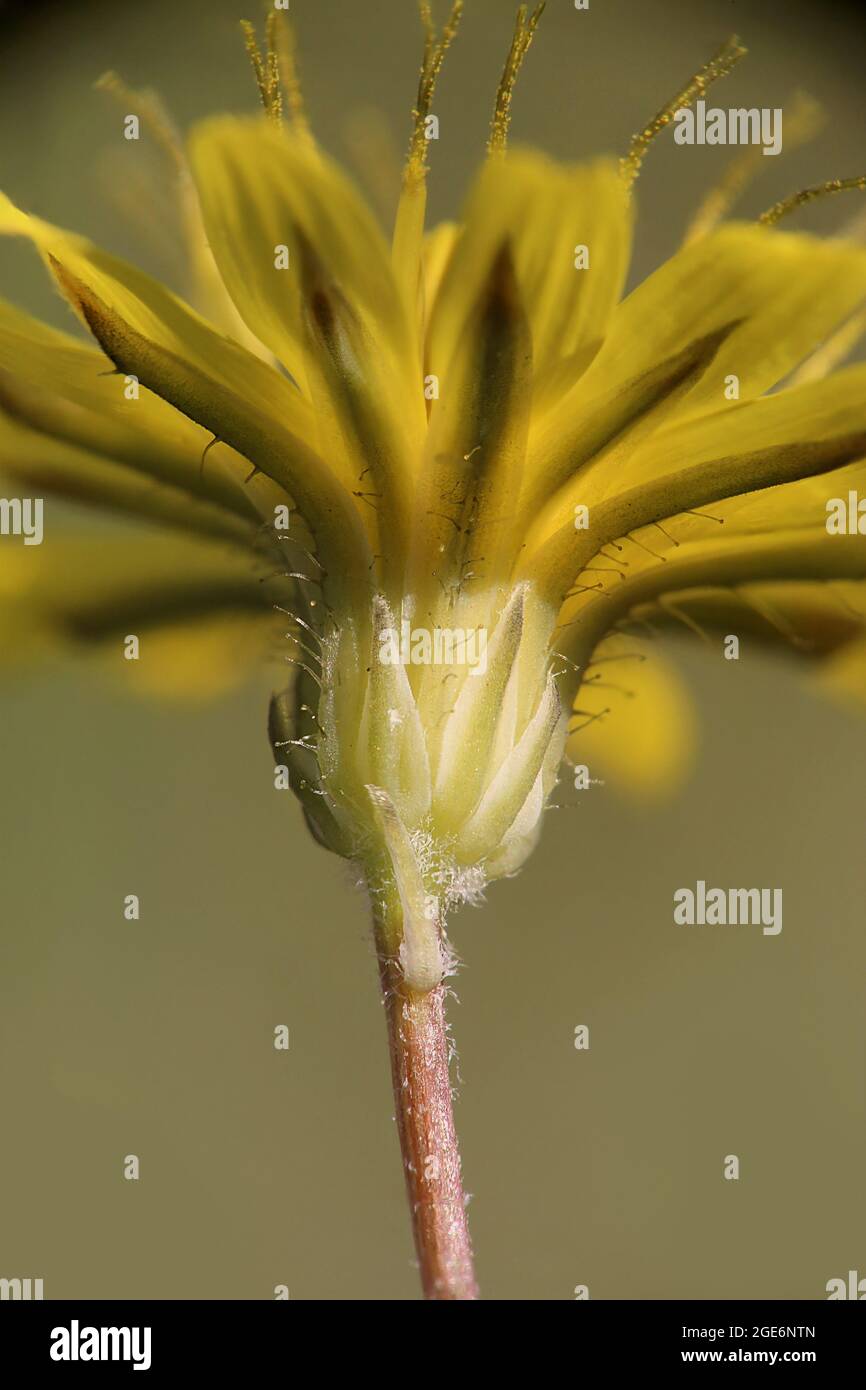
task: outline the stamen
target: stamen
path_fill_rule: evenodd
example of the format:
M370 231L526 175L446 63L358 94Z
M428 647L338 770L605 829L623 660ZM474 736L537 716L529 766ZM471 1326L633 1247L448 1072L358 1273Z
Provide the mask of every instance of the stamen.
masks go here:
M744 190L766 167L762 146L749 146L730 160L718 183L703 199L687 228L682 243L687 245L714 229L730 210ZM815 137L825 122L825 113L819 103L806 93L796 92L785 115L785 140L784 153L789 153Z
M94 84L95 90L104 91L125 106L134 105L137 113L150 134L175 166L176 172L180 174L185 172L186 166L181 138L157 93L147 89L134 89L128 86L115 71L107 71Z
M637 178L649 146L657 134L671 123L677 110L690 107L703 96L712 83L728 74L747 51L735 34L725 42L714 57L671 99L641 131L632 138L628 154L620 160L620 171L627 185L631 186Z
M759 216L758 222L763 225L772 225L799 207L815 200L849 190L866 190L866 175L850 178L828 180L821 184L805 189L778 202Z
M282 118L282 103L283 99L280 70L276 45L276 41L279 23L279 13L272 8L268 13L265 26L265 36L267 53L266 62L266 74L270 99L269 115L271 113L278 124Z
M294 134L305 141L314 143L306 112L297 64L297 44L294 28L285 15L274 12L272 18L283 20L274 27L275 39L274 48L278 85L281 80L288 116Z
M254 25L248 20L240 21L246 49L253 68L261 101L266 114L279 125L282 117L282 95L279 68L274 43L279 16L276 11L269 11L265 27L265 41L266 47L264 57L259 47Z
M247 53L253 67L260 97L264 106L267 110L267 84L264 66L253 24L247 20L241 20L240 25L244 38Z
M447 51L456 34L463 9L463 0L454 0L449 17L437 41L429 0L419 0L420 16L425 35L424 53L420 74L416 105L413 109L413 128L404 176L404 183L423 182L426 174L429 142L426 131L426 123L431 111L436 84Z
M498 87L488 144L488 154L504 153L510 122L510 108L516 82L525 57L533 40L536 29L545 7L546 0L540 0L531 16L527 20L528 6L523 3L518 9L512 42Z

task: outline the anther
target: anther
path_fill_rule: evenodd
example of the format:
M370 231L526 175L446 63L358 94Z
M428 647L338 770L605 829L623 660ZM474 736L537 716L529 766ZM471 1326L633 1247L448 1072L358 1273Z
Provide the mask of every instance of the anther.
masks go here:
M505 150L510 122L510 108L516 82L524 60L533 40L537 26L545 7L545 0L540 0L528 20L528 6L522 3L518 9L512 41L497 92L488 145L488 154L502 154Z
M747 51L736 36L732 36L722 46L713 58L698 71L686 84L631 141L628 154L620 160L620 172L627 185L631 186L638 176L644 159L652 140L672 121L677 110L691 107L698 98L702 97L712 83L728 74Z
M245 20L240 21L248 56L252 64L261 101L267 115L279 125L282 115L282 94L279 69L275 47L276 27L280 16L272 9L267 16L265 30L265 54L260 50L253 24Z
M704 198L686 230L683 243L687 245L705 235L715 227L730 210L746 187L766 168L762 146L753 146L741 151L726 167L719 182ZM784 153L788 154L815 136L824 124L824 114L820 104L805 92L794 93L794 99L785 105Z
M152 91L131 89L114 71L107 71L95 82L95 89L106 92L123 104L123 110L137 109L142 119L142 124L173 163L177 174L182 175L186 169L182 140L172 121L157 95Z
M424 52L415 107L413 111L413 126L403 183L409 183L413 178L423 183L426 172L429 143L426 134L426 122L431 112L436 83L447 51L457 31L463 8L463 0L454 0L449 17L437 41L429 1L419 0L420 15L425 35Z
M821 184L807 188L780 201L760 215L758 222L763 225L772 225L801 206L821 198L852 190L866 190L866 175L850 178L828 180Z

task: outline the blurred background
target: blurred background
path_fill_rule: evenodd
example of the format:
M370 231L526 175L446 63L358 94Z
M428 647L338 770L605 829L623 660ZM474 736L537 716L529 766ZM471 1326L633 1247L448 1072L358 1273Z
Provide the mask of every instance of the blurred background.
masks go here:
M363 900L344 865L311 844L293 798L275 791L265 734L266 678L209 703L145 703L83 668L57 667L1 685L0 930L0 1277L43 1277L47 1298L270 1298L277 1283L299 1299L417 1298L374 962ZM710 661L689 636L667 647L697 695L701 751L682 793L661 805L630 804L612 784L564 795L527 870L451 923L463 963L450 1013L459 1054L458 1119L483 1296L495 1299L567 1299L584 1283L593 1298L824 1298L827 1279L866 1267L863 1197L864 764L866 721L820 698L744 640L739 662ZM733 30L751 54L712 98L718 105L784 106L803 87L827 108L828 126L810 146L768 166L740 210L751 217L788 191L865 168L864 18L858 6L719 0L592 0L589 12L551 0L515 97L513 135L566 159L616 151ZM92 83L107 69L160 92L181 128L214 109L253 109L256 100L237 19L259 17L255 0L149 0L148 5L0 3L0 185L18 202L177 283L169 207L133 198L118 177L119 111ZM322 143L349 164L360 147L381 183L407 139L421 45L412 0L292 0L309 112ZM453 215L481 149L515 8L504 0L472 0L442 76L430 193L434 217ZM650 153L639 186L638 279L675 248L693 206L723 169L726 150L675 147L669 134ZM782 886L784 931L675 927L671 894L699 878L723 886ZM66 328L72 322L29 249L0 246L0 294ZM826 232L860 209L855 195L801 213L798 225ZM124 921L123 897L140 895L141 921ZM723 1181L725 1155L740 1156L740 1181ZM273 1050L273 1028L289 1025L289 1053ZM123 1180L126 1154L140 1156L140 1181ZM576 1025L590 1026L590 1051L574 1050ZM51 503L51 525L81 520Z

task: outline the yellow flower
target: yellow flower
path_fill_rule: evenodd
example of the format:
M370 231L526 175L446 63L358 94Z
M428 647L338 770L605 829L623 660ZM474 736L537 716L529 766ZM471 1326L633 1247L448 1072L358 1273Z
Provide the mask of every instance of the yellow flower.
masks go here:
M155 281L77 237L0 201L0 230L30 237L97 347L39 325L9 305L2 307L0 391L4 464L19 484L140 515L185 533L107 606L91 568L90 591L59 593L52 621L66 635L93 638L140 624L170 625L162 666L195 664L194 624L213 645L256 631L246 650L259 655L273 639L273 612L288 615L296 680L272 702L271 736L317 839L361 864L375 892L399 898L402 922L393 941L410 985L429 990L446 966L438 929L448 907L520 867L533 846L565 752L629 769L637 783L674 767L690 723L672 681L645 658L639 627L674 617L703 631L747 627L832 649L863 635L854 592L829 587L864 577L864 540L827 534L825 500L866 483L866 367L767 394L853 317L866 296L866 253L857 245L733 222L700 234L623 300L633 226L632 182L649 139L672 108L637 138L628 160L563 166L532 150L505 151L513 81L537 22L522 10L497 101L488 155L458 221L423 234L428 119L435 79L459 16L459 5L441 39L429 38L392 248L356 190L309 136L288 61L291 121L284 122L277 60L249 40L267 112L262 119L213 118L194 128L188 146L187 218L216 326ZM686 104L741 53L733 41L676 100ZM612 713L640 692L655 716L617 720ZM626 684L604 678L612 661L629 663ZM57 546L53 565L77 569ZM28 595L31 633L39 601Z

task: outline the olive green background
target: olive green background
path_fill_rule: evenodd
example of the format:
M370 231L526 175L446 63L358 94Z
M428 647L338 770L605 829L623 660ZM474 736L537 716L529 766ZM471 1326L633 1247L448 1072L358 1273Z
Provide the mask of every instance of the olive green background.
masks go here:
M44 1277L46 1297L269 1298L282 1282L296 1299L416 1298L417 1291L392 1111L384 1032L364 903L345 866L310 843L293 800L273 789L261 680L209 706L143 703L84 670L59 668L3 686L0 928L0 1277ZM451 924L463 964L451 1013L459 1054L458 1118L482 1291L487 1298L568 1299L582 1282L594 1298L823 1298L827 1279L866 1267L863 1213L864 721L808 692L785 661L770 662L744 642L740 662L727 663L688 637L668 647L696 690L703 732L700 759L680 797L654 808L634 806L599 786L549 815L542 844L525 871ZM863 29L848 7L683 0L592 0L588 14L552 0L516 96L514 134L565 158L624 148L629 136L733 28L748 41L752 55L718 92L719 105L781 106L802 86L827 105L831 128L803 153L772 161L742 207L751 216L797 186L864 168ZM172 267L150 247L146 205L132 228L105 200L106 184L128 156L116 107L89 85L108 66L161 91L182 127L213 108L249 108L253 90L236 30L241 0L152 0L147 5L94 3L31 9L26 26L0 14L0 182L17 200L166 275ZM309 106L317 132L336 154L370 127L364 108L376 103L402 147L419 54L412 0L293 0ZM514 7L505 0L468 0L466 22L443 74L431 198L436 215L452 214L482 144ZM651 153L641 180L636 269L642 275L675 246L688 212L725 163L727 151L675 147L669 135ZM701 878L723 886L782 886L785 929L674 927L672 892ZM0 247L0 293L65 324L69 318L27 250ZM826 231L860 207L856 196L803 213L800 224ZM140 894L141 921L123 920L123 896ZM272 1049L277 1023L291 1027L290 1052ZM724 1156L740 1156L740 1182L722 1179ZM140 1182L121 1176L128 1153L141 1157ZM591 1028L590 1051L573 1049L578 1023ZM62 512L49 503L47 545Z

